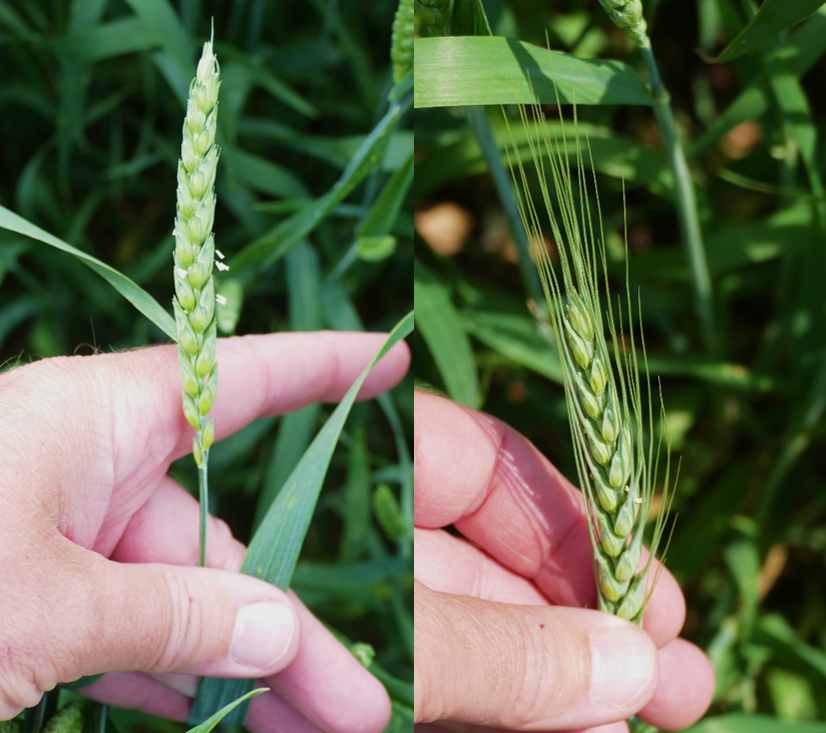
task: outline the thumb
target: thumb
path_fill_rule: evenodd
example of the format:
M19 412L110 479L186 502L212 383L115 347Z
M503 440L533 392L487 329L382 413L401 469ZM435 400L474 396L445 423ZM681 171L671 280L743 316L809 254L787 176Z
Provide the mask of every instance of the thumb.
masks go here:
M624 620L593 610L557 607L511 605L436 592L417 582L415 588L415 722L430 722L443 719L518 730L579 729L624 720L640 710L654 694L658 680L657 649L645 631Z
M4 702L11 707L35 704L42 693L57 683L71 681L82 676L112 671L179 672L208 676L257 678L279 672L296 657L299 641L298 617L286 593L260 580L222 570L152 564L118 564L62 539L59 558L54 558L48 585L40 584L40 598L49 622L37 623L36 617L17 635L16 658L26 661L25 679L0 680L0 688L10 697Z

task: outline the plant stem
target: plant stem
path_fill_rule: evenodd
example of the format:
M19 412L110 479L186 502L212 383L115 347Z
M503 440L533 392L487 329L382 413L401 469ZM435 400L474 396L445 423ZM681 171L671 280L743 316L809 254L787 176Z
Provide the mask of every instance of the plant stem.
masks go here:
M199 491L200 513L200 542L199 563L200 567L207 567L207 561L206 553L207 547L207 528L208 506L208 450L205 450L203 464L198 467Z
M525 289L529 298L537 304L544 303L544 295L535 266L530 255L530 249L525 229L519 214L518 203L514 192L512 176L505 169L485 108L480 106L470 106L465 108L466 118L487 163L508 223L508 227L517 249L519 266Z
M712 287L697 209L695 193L684 151L677 136L674 118L670 103L670 96L663 85L657 64L648 37L640 48L647 68L651 93L654 103L654 110L667 158L674 176L675 196L681 235L690 266L695 293L695 308L708 351L716 350L716 329L714 321Z

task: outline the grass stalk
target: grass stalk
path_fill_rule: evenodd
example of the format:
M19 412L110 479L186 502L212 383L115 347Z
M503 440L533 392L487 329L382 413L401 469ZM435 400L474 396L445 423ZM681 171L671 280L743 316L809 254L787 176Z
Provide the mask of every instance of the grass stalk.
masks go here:
M699 219L694 189L684 152L678 137L669 95L663 83L651 46L641 0L599 0L605 11L616 26L624 30L640 49L648 72L650 93L654 103L654 111L668 161L674 177L676 203L681 236L691 271L695 295L695 308L707 350L716 351L716 329L714 316L712 288Z
M509 231L512 237L517 251L519 267L525 290L530 300L539 305L544 299L543 291L534 265L530 255L530 246L520 215L518 202L511 177L505 169L485 108L480 106L470 106L465 108L466 118L486 161L507 221Z
M698 213L694 188L684 151L677 135L674 117L670 102L670 96L662 83L656 59L651 48L650 41L646 35L640 49L647 68L651 93L654 103L654 111L666 155L674 177L675 199L681 236L691 271L695 295L695 307L706 346L712 352L716 347L716 329L714 316L712 286Z

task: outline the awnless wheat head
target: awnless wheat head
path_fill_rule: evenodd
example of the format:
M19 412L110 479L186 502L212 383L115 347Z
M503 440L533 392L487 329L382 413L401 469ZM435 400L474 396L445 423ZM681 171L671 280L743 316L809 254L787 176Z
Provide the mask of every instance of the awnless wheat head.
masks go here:
M214 438L213 420L209 415L216 396L217 381L215 305L216 297L213 273L215 246L212 232L216 201L214 189L219 150L215 142L217 119L217 103L220 84L218 63L210 40L204 46L195 77L190 85L177 178L177 214L173 233L175 238L174 269L175 296L173 302L178 333L179 364L183 388L183 413L197 434L193 441L193 455L201 473L202 503L205 499L206 468L209 450ZM202 565L205 561L202 537Z

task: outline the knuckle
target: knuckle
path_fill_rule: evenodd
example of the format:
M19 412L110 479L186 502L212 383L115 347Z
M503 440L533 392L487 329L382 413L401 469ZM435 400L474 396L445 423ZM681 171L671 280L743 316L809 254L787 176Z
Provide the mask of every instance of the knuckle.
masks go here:
M203 642L202 637L205 628L204 619L205 610L196 589L192 587L190 578L176 576L170 568L165 573L168 592L169 620L165 634L162 638L159 651L149 671L161 673L183 669L191 665Z
M0 714L4 714L8 711L36 706L42 697L44 690L53 688L55 684L44 684L45 680L41 680L42 671L32 661L33 655L29 654L26 649L1 641L2 647L0 651Z

